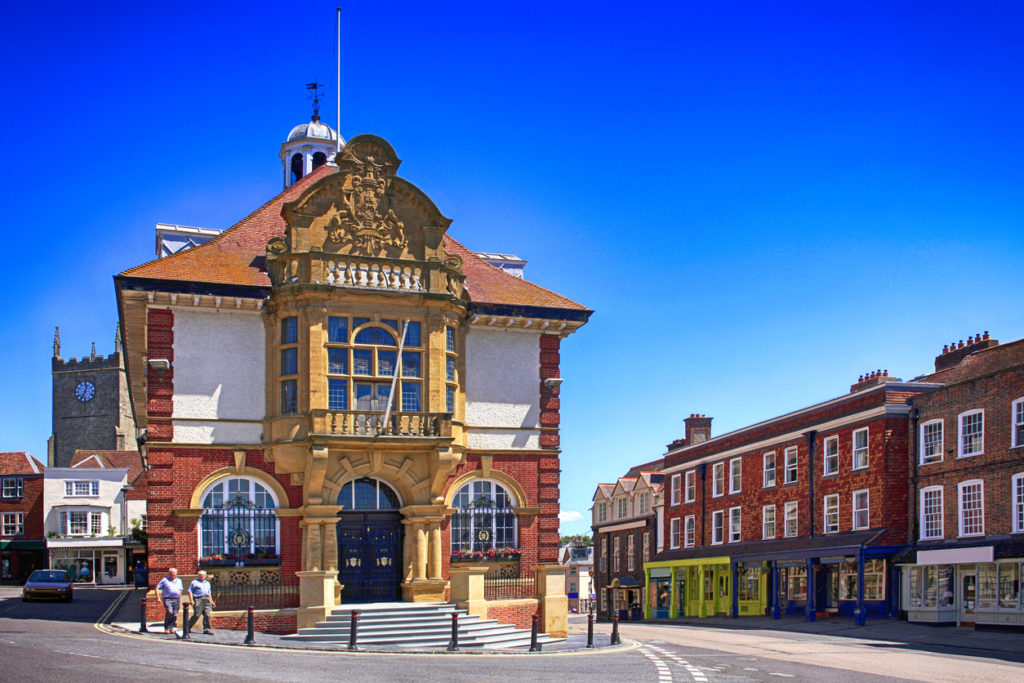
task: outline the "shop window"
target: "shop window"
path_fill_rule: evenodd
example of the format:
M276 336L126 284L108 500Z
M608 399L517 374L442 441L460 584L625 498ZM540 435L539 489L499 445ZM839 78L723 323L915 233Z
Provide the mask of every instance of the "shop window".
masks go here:
M503 550L510 553L517 550L517 517L515 513L515 499L505 487L493 480L474 479L461 487L455 494L452 506L458 510L451 516L451 543L453 558L462 553L478 551Z
M839 441L838 436L830 436L824 440L823 459L824 474L825 476L838 474L839 468L839 456L838 445Z
M787 593L790 600L806 600L807 596L807 572L806 567L802 566L787 567Z
M763 454L763 487L767 488L776 486L776 459L774 450Z
M925 569L923 566L911 566L908 572L908 595L907 604L908 608L913 609L922 607L922 575Z
M852 466L854 470L866 468L869 466L869 432L868 428L854 430L852 437L853 445L853 462Z
M239 562L279 558L279 525L276 511L278 503L273 493L261 483L253 479L242 477L235 477L220 480L208 487L201 497L203 512L200 522L200 563Z
M755 601L759 599L760 587L760 579L761 571L760 567L749 567L739 570L738 575L739 584L738 587L738 600L743 601Z
M921 450L920 461L921 464L926 464L943 461L943 420L939 419L926 422L920 426L920 446Z
M875 601L885 599L885 560L864 560L864 599ZM858 577L856 560L848 560L840 565L840 585L839 600L858 600Z
M999 607L1002 609L1010 609L1015 610L1019 608L1020 586L1020 566L1016 563L1004 563L998 565L998 583Z
M997 565L993 563L977 564L977 608L983 610L996 610L998 599L997 570Z

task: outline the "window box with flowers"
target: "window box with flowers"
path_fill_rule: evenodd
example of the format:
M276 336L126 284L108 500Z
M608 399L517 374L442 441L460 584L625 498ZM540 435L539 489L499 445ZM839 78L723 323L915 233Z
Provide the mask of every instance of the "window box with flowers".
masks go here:
M233 555L218 554L210 556L202 557L198 560L199 567L220 567L235 566L240 560Z
M259 554L250 553L245 556L245 566L257 566L280 565L280 559L276 553L272 552L267 552L265 553L257 553Z
M520 553L518 549L505 547L507 548L494 548L483 550L452 550L451 563L506 562L517 562L520 558Z

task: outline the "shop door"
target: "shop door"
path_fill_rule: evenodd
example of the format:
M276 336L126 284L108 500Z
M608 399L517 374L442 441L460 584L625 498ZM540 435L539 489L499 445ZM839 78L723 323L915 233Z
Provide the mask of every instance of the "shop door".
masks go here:
M959 621L962 623L975 623L975 617L974 613L976 604L976 576L973 568L962 573L961 578L961 591L960 612Z
M716 588L714 612L718 614L730 614L732 605L731 582L731 571L728 565L718 565L715 569Z
M342 596L343 603L353 603L399 601L400 597L402 542L401 514L394 512L382 512L364 513L341 513L338 526L339 582L343 585Z
M97 577L98 583L105 584L116 584L123 583L118 570L118 552L104 552L102 556L102 562L99 575Z
M818 609L830 612L838 612L839 573L837 565L822 565L815 577L815 589L816 595L815 604Z

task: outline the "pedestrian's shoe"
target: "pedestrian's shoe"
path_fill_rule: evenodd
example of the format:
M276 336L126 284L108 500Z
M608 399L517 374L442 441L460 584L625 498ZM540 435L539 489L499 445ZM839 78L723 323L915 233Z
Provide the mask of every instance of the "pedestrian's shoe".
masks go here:
M165 634L169 634L171 633L171 629L167 628L165 628L164 631Z
M203 632L204 634L209 635L213 635L214 633L213 631L209 629L205 629Z

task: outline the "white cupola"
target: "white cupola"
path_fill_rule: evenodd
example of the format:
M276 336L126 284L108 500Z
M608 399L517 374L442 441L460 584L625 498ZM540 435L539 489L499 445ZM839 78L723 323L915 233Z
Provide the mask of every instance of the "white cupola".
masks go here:
M280 154L283 171L283 181L285 189L312 171L325 163L333 165L335 156L339 148L339 137L337 132L327 125L320 122L320 117L315 110L310 122L293 127L281 147ZM340 140L340 145L344 146L344 140Z

